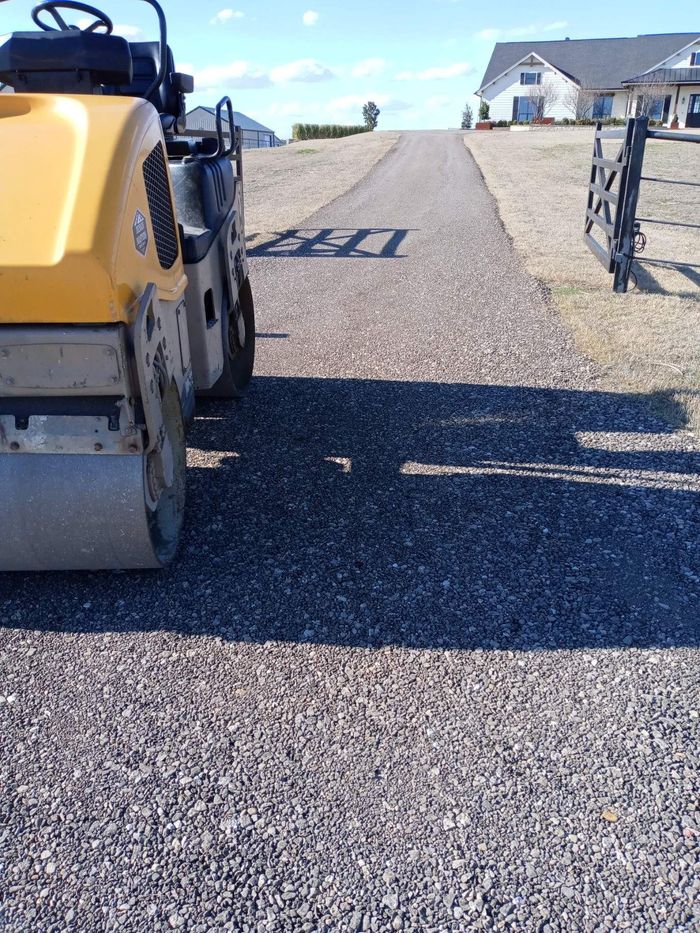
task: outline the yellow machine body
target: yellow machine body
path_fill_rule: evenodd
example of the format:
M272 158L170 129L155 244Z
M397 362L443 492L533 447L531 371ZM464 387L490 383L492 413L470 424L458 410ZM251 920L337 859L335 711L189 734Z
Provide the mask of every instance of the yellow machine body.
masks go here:
M166 40L165 21L157 0L147 0L160 16L160 43L135 43L88 28L12 34L0 47L0 80L15 91L0 96L0 571L158 568L169 564L176 552L185 513L186 432L194 417L198 393L232 400L243 396L254 370L255 322L245 249L240 145L236 145L231 99L223 98L218 105L216 139L185 139L185 96L192 80L176 71ZM228 114L229 144L223 135L224 110ZM110 22L97 10L96 26Z
M163 268L158 255L143 169L147 157L163 143L159 116L145 100L112 96L74 96L62 94L0 94L0 324L72 324L133 323L139 298L152 282L161 301L177 301L184 293L187 282L178 243L177 255L170 268ZM169 172L165 172L171 206L173 202Z

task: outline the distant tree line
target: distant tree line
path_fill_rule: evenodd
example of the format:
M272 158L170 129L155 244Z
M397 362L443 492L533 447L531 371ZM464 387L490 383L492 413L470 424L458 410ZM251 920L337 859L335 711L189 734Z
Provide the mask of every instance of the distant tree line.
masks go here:
M340 138L348 136L371 131L369 126L364 124L356 125L319 124L303 123L295 123L292 128L293 140L309 140L335 138Z

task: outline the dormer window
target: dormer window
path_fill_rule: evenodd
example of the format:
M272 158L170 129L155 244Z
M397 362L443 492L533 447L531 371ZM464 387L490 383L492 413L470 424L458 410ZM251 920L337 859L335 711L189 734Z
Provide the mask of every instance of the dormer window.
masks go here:
M520 85L540 85L542 82L542 72L520 72Z
M690 58L690 67L700 67L700 52L692 52Z

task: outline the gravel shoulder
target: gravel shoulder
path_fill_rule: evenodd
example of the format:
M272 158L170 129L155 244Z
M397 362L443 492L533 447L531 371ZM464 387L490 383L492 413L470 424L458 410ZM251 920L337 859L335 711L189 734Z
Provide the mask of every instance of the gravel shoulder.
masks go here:
M700 431L700 281L696 270L634 264L639 286L624 295L612 294L611 278L583 242L583 222L592 151L592 128L515 132L470 133L464 138L498 204L501 218L529 272L549 287L553 301L572 331L581 349L605 368L611 384L655 394L658 407L666 416ZM643 182L637 215L693 223L700 210L700 189ZM654 177L696 179L700 165L700 145L651 141L646 148L645 174ZM700 252L700 230L648 224L643 227L648 239L645 257L695 263ZM613 157L620 140L605 141Z
M208 403L200 408L189 446L188 515L182 552L166 573L0 576L0 803L2 926L9 930L211 930L244 933L535 931L688 931L698 929L700 556L699 457L686 435L670 430L641 391L611 391L600 368L577 350L565 324L513 249L495 205L458 133L407 133L364 180L290 232L252 250L251 275L258 313L259 353L255 383L243 404Z
M278 232L285 231L301 224L306 218L357 184L390 150L398 138L398 133L378 131L334 140L316 140L293 143L276 149L249 150L244 153L246 236L249 243L258 245Z

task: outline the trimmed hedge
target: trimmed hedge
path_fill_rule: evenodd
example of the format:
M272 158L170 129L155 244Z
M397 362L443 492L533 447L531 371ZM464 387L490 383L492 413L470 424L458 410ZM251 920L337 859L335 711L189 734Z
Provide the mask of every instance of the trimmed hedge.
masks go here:
M329 125L311 124L307 123L303 124L298 123L293 125L292 130L293 140L309 140L333 138L340 138L361 133L369 132L368 128L365 124L348 126L333 124Z
M605 126L618 127L626 126L626 118L605 118L600 121L591 118L576 119L572 118L564 118L560 120L555 120L554 124L549 124L556 126L595 126L599 121ZM501 120L493 122L494 127L505 128L512 126L525 125L530 121L525 121L521 122L509 120ZM649 120L649 126L661 126L663 122L656 120Z
M605 118L600 121L590 118L579 119L569 118L562 118L564 119L554 121L554 126L593 126L600 122L605 126L617 127L626 125L626 118ZM492 125L501 128L522 125L527 125L532 121L499 120ZM659 125L657 121L650 121L650 125Z

